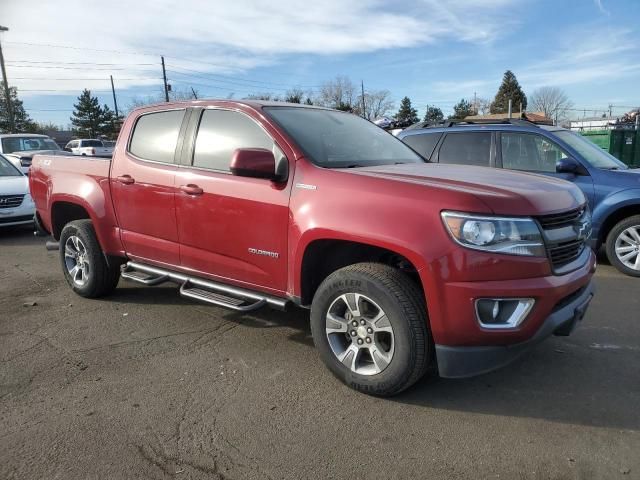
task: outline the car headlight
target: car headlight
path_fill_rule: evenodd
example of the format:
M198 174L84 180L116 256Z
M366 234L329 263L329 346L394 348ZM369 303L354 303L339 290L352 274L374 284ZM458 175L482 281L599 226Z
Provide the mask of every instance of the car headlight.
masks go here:
M538 226L532 218L516 218L493 216L482 216L471 214L445 211L441 213L444 224L454 240L461 245L468 248L490 252L515 255L532 256L546 256L543 240Z

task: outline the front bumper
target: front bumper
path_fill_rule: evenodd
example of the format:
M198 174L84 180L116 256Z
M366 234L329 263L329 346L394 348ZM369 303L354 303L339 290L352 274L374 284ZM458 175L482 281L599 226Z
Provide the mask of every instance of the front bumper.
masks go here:
M12 226L32 224L34 220L33 218L35 213L35 206L32 200L28 196L20 206L7 209L0 209L0 228Z
M525 341L509 345L473 346L452 346L436 344L435 348L439 372L440 376L447 378L460 378L478 375L497 369L513 361L536 344L553 334L563 336L569 335L575 326L584 316L595 291L593 281L589 280L588 284L559 303L532 337Z

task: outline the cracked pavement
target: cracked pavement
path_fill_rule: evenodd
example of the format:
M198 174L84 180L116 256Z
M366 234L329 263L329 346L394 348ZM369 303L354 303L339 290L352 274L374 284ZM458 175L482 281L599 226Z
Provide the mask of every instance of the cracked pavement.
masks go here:
M355 392L336 381L323 366L312 347L306 310L283 313L266 309L245 316L181 299L175 286L145 287L121 280L115 295L99 300L86 300L72 294L61 275L57 252L46 252L43 239L34 238L28 230L0 230L0 479L116 479L149 478L153 479L450 478L585 479L640 477L640 279L626 278L604 263L597 273L598 292L584 321L569 338L553 337L504 370L468 380L427 379L394 399L375 399Z

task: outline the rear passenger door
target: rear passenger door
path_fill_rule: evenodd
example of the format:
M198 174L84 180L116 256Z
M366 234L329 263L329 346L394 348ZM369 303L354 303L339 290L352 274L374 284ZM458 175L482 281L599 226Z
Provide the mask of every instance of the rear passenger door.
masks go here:
M154 111L142 114L136 119L125 151L119 150L115 155L111 165L110 181L112 197L122 240L128 255L132 258L170 266L179 264L179 249L176 219L174 178L179 168L176 161L179 156L181 133L186 123L186 109L175 109L163 111Z
M453 132L447 133L438 150L437 158L439 163L467 165L488 167L495 166L495 147L494 134L488 130L481 132Z
M264 179L235 176L230 173L230 165L234 151L239 148L264 148L273 151L277 162L289 162L274 139L257 120L240 111L217 108L194 112L193 125L189 129L194 131L193 147L184 149L189 153L183 160L184 166L176 175L176 205L182 267L211 277L278 293L286 291L287 269L287 236L289 217L289 201L293 164L289 165L289 182L277 183Z

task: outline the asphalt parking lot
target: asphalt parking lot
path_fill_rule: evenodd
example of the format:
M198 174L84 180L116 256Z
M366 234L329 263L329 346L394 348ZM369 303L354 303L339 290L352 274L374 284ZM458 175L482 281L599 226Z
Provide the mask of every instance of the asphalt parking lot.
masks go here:
M114 296L101 300L86 300L72 294L63 280L56 253L44 251L44 241L23 230L0 231L0 479L197 478L239 479L362 478L452 478L563 479L640 478L640 280L624 277L604 263L597 273L598 292L582 325L568 338L553 337L510 366L498 372L467 380L426 379L399 397L384 400L359 394L336 381L321 363L314 350L304 309L283 313L266 309L246 316L182 299L174 286L146 287L122 281Z

